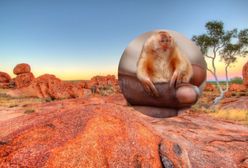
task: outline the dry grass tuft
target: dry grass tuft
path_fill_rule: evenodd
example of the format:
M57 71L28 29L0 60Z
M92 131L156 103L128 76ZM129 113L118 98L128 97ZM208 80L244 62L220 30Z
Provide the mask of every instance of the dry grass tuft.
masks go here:
M248 110L236 109L230 109L228 110L219 110L214 113L210 114L213 116L217 118L221 118L222 119L234 121L239 122L243 124L244 124L248 125Z
M10 107L8 108L18 107L18 106L20 107L26 104L33 104L45 102L45 99L36 98L20 97L12 97L6 94L6 91L7 93L8 89L0 89L0 107Z
M35 112L35 110L33 109L28 109L23 112L26 114L30 114Z

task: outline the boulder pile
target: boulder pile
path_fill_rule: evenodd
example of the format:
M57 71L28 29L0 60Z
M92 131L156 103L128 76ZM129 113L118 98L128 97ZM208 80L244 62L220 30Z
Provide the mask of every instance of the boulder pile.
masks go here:
M11 85L14 89L9 91L8 94L15 97L36 97L41 98L62 99L83 97L92 93L95 94L105 95L104 96L113 94L120 91L118 81L114 75L100 76L96 76L92 77L90 81L75 81L71 82L63 81L53 75L49 74L45 74L35 78L32 72L31 73L31 68L29 64L25 63L20 63L22 64L17 64L13 70L13 73L18 76L12 79L7 73L0 72L0 88L10 88Z
M87 89L89 89L93 92L91 93L95 93L103 95L109 95L113 93L118 92L120 91L118 83L118 81L114 75L109 75L105 76L95 76L91 78L92 79L86 82L84 87Z
M48 74L44 74L34 79L29 86L14 90L9 92L9 95L17 97L19 96L24 97L35 97L42 98L61 99L74 98L83 97L87 95L89 95L90 91L86 89L83 88L84 85L79 82L75 83L62 81L54 75Z
M13 71L13 73L17 75L15 79L14 80L14 81L16 88L21 88L29 86L31 83L35 78L32 72L31 73L31 69L30 65L29 65L25 63L21 63L21 64L16 65Z

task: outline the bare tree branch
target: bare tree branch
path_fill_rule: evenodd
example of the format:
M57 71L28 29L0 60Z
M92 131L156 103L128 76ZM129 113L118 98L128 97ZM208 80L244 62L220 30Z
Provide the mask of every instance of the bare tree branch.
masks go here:
M227 65L226 63L225 70L226 83L226 87L224 91L225 92L227 92L229 88L229 83L228 72L228 68L230 64L229 62Z
M208 55L204 55L207 57L212 59L214 58Z

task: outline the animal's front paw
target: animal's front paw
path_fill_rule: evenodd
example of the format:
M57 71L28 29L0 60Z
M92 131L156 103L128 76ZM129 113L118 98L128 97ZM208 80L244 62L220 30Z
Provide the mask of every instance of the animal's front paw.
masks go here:
M181 83L189 83L190 79L191 79L192 75L191 73L188 73L184 71L183 70L180 74L179 81Z
M175 86L180 84L183 83L189 83L191 76L186 74L185 72L181 71L182 72L178 71L175 71L172 76L171 79L170 83L170 87L175 87Z
M159 97L159 94L156 88L153 83L152 83L150 79L144 79L140 80L143 86L145 91L146 91L146 93L152 96L153 96Z

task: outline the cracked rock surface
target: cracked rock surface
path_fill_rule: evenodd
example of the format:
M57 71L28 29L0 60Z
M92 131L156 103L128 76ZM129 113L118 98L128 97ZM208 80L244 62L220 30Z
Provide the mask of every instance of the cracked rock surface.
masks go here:
M153 118L140 113L127 104L121 93L104 97L98 96L92 96L88 98L81 98L39 103L26 105L31 109L36 109L28 113L24 113L22 107L15 107L11 108L5 107L0 107L0 113L9 112L4 115L11 115L18 113L15 117L10 117L0 121L0 167L152 167L156 168L163 167L169 168L180 167L223 167L227 168L240 167L248 167L248 127L215 119L203 114L190 114L186 113L177 117L167 118Z

